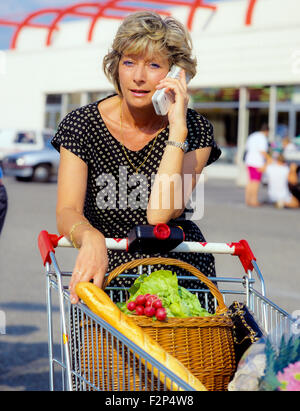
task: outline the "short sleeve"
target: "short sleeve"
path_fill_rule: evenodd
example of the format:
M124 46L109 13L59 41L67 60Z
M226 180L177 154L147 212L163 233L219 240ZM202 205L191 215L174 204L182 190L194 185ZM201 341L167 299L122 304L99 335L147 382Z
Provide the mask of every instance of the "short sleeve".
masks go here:
M268 151L268 141L266 137L264 135L264 137L261 142L261 151L266 152Z
M88 128L84 115L79 109L71 112L62 120L58 127L57 131L52 140L51 143L56 150L60 152L60 147L62 146L74 154L88 164L89 160L88 145L88 136L87 132Z
M196 150L200 148L211 147L212 149L208 161L206 165L211 164L220 158L221 150L216 143L214 138L213 127L211 123L203 116L195 111L188 108L187 118L188 134L187 140L188 140L189 147L188 151L192 151Z

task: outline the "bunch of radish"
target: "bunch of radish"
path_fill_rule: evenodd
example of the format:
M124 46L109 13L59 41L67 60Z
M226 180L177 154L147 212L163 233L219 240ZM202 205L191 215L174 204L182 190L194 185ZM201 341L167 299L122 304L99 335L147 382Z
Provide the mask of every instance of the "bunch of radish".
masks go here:
M167 315L166 313L166 309L163 307L161 299L156 295L146 294L144 295L138 295L135 300L128 303L127 306L128 310L134 312L138 315L145 315L148 317L153 317L155 316L157 320L161 321L165 320Z

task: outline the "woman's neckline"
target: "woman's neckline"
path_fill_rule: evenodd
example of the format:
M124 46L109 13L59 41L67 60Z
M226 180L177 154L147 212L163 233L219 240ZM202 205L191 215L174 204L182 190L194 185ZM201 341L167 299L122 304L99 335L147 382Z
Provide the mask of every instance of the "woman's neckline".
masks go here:
M153 141L155 138L159 138L159 136L167 130L169 126L168 125L163 129L160 131L140 149L138 150L133 150L129 148L124 144L117 139L110 131L105 122L100 112L99 107L99 103L107 99L116 95L117 94L113 94L103 98L99 100L94 103L97 114L97 115L105 127L110 137L120 145L125 147L127 151L134 153L138 153L141 152L152 143L153 145Z

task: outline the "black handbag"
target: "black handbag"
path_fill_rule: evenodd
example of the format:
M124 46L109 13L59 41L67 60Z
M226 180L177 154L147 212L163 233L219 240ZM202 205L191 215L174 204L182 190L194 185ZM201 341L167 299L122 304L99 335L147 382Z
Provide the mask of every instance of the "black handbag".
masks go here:
M233 337L237 364L246 350L250 347L250 345L259 340L263 335L262 331L247 307L244 303L242 303L235 301L229 308L229 314L232 320L233 324Z

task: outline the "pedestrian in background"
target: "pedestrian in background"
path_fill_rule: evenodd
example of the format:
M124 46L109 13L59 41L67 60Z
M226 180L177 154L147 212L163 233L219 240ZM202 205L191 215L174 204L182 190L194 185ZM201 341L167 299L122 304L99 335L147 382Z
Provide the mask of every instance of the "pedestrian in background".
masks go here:
M288 179L290 192L292 195L294 202L298 204L298 207L300 207L300 166L295 163L291 163L290 166L290 170Z
M249 135L246 144L245 164L247 165L249 179L246 185L245 194L245 199L246 205L254 207L259 206L258 195L260 185L262 177L262 173L261 170L264 166L266 161L266 157L268 150L268 140L269 128L267 124L263 124L260 130Z
M286 155L291 152L297 151L297 147L291 140L288 136L285 136L282 140L282 145L283 155Z
M7 198L7 194L6 189L3 182L3 174L1 166L0 169L0 235L4 224L4 222L6 215L8 202Z
M288 166L282 153L278 152L274 152L273 157L269 157L265 166L261 171L265 174L268 187L268 197L270 202L274 204L278 208L299 208L299 203L296 198L294 198L290 192L289 187L289 183L290 167Z

